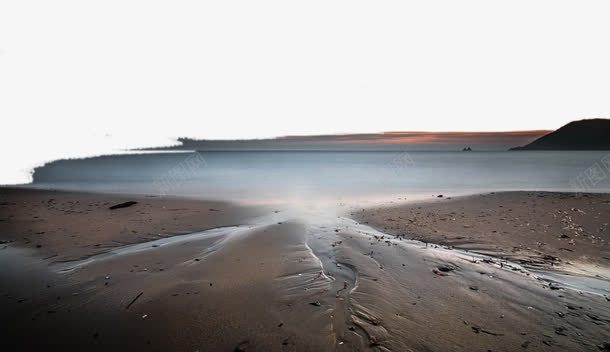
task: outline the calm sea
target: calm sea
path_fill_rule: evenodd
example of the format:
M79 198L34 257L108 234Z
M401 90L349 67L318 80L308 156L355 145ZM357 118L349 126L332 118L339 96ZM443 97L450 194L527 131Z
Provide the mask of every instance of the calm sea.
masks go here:
M325 152L261 151L233 152L202 152L156 153L106 156L84 159L55 161L35 170L33 187L73 190L160 195L173 195L247 202L304 202L322 200L345 202L429 197L436 194L455 195L490 191L527 190L610 192L610 152Z

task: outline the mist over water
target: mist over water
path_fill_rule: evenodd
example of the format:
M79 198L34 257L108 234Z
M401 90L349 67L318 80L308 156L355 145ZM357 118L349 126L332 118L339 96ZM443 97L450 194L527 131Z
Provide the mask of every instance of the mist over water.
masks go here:
M199 198L255 203L293 202L306 203L320 201L343 202L392 199L398 197L428 197L434 194L456 195L489 191L522 190L577 191L584 189L575 189L574 182L584 177L587 170L599 165L608 152L292 152L273 151L255 152L236 152L206 152L158 153L106 156L84 159L55 161L35 170L33 187L100 192L185 196ZM586 185L586 192L610 192L610 176Z

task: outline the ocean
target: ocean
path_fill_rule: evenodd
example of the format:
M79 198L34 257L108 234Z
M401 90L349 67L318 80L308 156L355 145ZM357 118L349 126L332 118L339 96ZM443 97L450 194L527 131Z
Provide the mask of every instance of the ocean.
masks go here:
M340 152L300 151L215 151L211 152L160 152L116 155L50 162L34 171L33 182L29 187L101 192L180 196L250 203L298 202L302 203L322 201L337 202L364 202L400 199L420 199L441 194L448 196L494 191L529 190L586 192L610 192L610 152L593 151L445 152L392 152L384 151L372 152L344 151Z

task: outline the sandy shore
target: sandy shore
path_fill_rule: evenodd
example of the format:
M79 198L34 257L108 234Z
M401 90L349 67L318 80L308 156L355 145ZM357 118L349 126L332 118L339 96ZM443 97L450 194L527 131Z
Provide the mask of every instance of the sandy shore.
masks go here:
M360 220L393 235L472 251L509 259L526 265L604 275L608 280L610 264L610 194L578 194L539 192L501 192L448 199L442 198L423 203L363 210L355 214Z
M0 255L0 309L9 326L1 331L3 343L17 343L21 350L56 349L60 350L249 351L489 351L557 350L596 351L610 341L610 302L599 292L581 291L551 283L526 270L511 270L509 265L475 260L457 251L422 245L370 228L341 213L308 213L287 209L249 209L221 203L174 199L122 197L88 194L1 189L0 236L4 243ZM356 213L368 219L397 217L410 207ZM561 195L550 194L537 200L537 210L551 208ZM578 206L586 213L607 211L602 198L590 207ZM108 206L130 200L139 201L135 206L110 211ZM157 233L178 234L202 230L207 231L168 238ZM374 226L392 231L385 219ZM450 200L420 206L441 206L455 202ZM513 212L532 204L516 203ZM473 216L464 208L464 217ZM604 260L596 258L599 268ZM486 199L487 207L495 201Z
M20 247L35 249L36 253L55 261L66 261L87 257L107 251L112 248L221 226L234 225L236 221L258 213L252 209L240 208L227 203L152 196L126 196L9 188L0 188L0 226L1 240L11 243ZM136 200L136 205L120 209L110 210L109 206Z

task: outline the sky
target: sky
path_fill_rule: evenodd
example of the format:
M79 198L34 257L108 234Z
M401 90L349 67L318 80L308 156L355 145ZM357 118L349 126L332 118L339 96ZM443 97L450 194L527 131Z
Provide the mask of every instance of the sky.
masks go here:
M171 144L177 137L216 139L264 138L278 136L399 131L499 131L555 129L574 119L610 117L610 26L608 1L530 1L450 0L420 1L279 1L130 1L13 1L0 1L0 147L4 156L0 184L27 182L31 168L50 160L108 153L123 149Z

